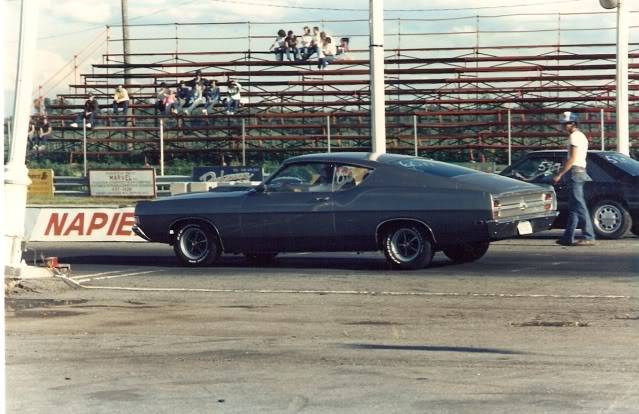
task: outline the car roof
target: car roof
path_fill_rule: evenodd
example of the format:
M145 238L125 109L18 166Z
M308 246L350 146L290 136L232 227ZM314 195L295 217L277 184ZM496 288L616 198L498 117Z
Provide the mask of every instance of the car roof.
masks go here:
M285 163L303 162L327 162L371 164L378 162L382 162L386 163L391 162L397 159L406 158L411 158L412 156L397 154L379 154L368 152L333 152L329 153L319 153L302 155L293 157L286 160Z

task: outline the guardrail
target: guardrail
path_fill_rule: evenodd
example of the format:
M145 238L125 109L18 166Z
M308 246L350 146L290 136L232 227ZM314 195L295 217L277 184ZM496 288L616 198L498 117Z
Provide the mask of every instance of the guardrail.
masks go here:
M90 196L88 177L56 176L54 179L54 195L79 196ZM170 195L170 184L176 182L186 182L192 180L191 176L181 175L156 176L156 192L158 196L166 196Z

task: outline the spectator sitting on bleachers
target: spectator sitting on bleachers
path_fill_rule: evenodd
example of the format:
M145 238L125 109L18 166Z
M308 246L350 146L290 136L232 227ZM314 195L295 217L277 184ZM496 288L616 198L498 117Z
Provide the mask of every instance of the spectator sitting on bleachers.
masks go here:
M285 31L281 28L277 33L277 37L272 45L270 46L269 50L275 53L276 57L278 61L283 61L283 57L285 52L287 55L287 60L291 60L286 41L287 36Z
M83 111L77 115L74 122L69 125L74 128L78 128L81 122L86 121L86 127L91 129L95 122L95 118L99 110L99 106L95 97L93 93L88 93L88 99L85 101Z
M348 58L343 55L346 55L350 50L349 44L351 39L347 38L340 38L340 43L337 47L337 55L339 55L341 60L342 59L346 59Z
M216 84L216 80L206 81L206 84L204 92L204 96L206 100L206 106L203 111L205 115L212 113L215 105L219 102L221 93L220 94L220 89Z
M195 84L192 89L192 101L189 106L184 108L184 112L186 115L190 115L194 109L201 105L204 105L206 102L204 95L205 86L203 82L200 77L200 81Z
M129 100L129 96L127 90L120 84L116 89L113 98L113 111L114 115L118 115L118 112L122 112L124 116L126 117L128 114ZM126 125L127 122L125 117L124 125Z
M33 117L30 117L29 122L27 139L28 143L28 144L27 148L32 147L32 149L36 149L35 139L36 131L35 121Z
M156 114L160 114L165 113L166 108L164 103L165 99L169 94L170 90L165 82L162 82L156 96L156 102L155 104Z
M176 115L177 113L176 104L177 106L177 101L175 91L167 87L167 93L163 99L164 115Z
M201 70L197 70L195 73L195 77L185 83L186 85L187 86L193 89L195 88L198 83L200 83L205 84L203 83L207 81L202 76Z
M180 81L177 88L177 111L180 112L182 108L187 107L191 104L192 98L192 90L186 85L184 81Z
M326 37L323 41L323 45L321 49L318 64L318 69L325 69L327 65L331 62L335 60L336 54L336 49L335 45L330 37Z
M298 47L298 41L297 37L292 30L289 30L286 38L287 52L287 57L289 61L291 60L290 55L292 53L295 61L301 60Z
M300 38L300 46L299 50L301 58L304 60L308 59L309 51L312 46L312 42L313 38L311 34L310 29L307 25L303 29L303 34Z
M46 148L44 144L51 138L52 131L52 127L48 120L46 114L40 118L35 132L35 140L33 149L38 151L42 151Z
M313 54L318 53L318 56L320 51L320 47L322 43L321 33L319 27L313 26L313 32L311 38L310 45L307 49L306 55L302 58L307 61Z
M227 108L226 115L233 115L238 109L240 104L241 94L241 85L236 80L232 80L228 88L227 93Z

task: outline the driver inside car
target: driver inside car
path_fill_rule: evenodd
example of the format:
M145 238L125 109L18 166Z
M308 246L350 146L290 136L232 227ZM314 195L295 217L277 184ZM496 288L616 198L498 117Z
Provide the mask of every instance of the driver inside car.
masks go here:
M333 175L334 167L329 164L322 164L319 168L319 175L317 179L313 182L309 188L309 192L332 192L332 187Z

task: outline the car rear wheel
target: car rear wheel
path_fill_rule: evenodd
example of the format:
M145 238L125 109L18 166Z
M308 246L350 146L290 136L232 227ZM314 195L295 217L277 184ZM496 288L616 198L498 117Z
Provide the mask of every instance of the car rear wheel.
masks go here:
M270 264L277 255L279 253L273 252L261 253L245 252L244 255L248 263L252 265L261 265Z
M467 243L448 246L442 249L445 255L451 260L456 263L463 263L472 262L477 260L484 256L488 249L490 244L489 242L477 242L473 243Z
M217 236L209 226L203 223L189 223L179 228L174 245L174 250L176 255L182 263L188 266L200 266L212 264L219 256L221 252L220 244Z
M387 260L393 268L404 270L412 270L427 267L431 263L433 255L432 245L425 235L423 231L414 226L408 225L400 225L387 232L383 239L383 250Z
M597 203L592 210L592 220L595 233L599 238L610 239L617 239L623 237L632 226L632 219L629 213L622 204L616 201L609 200L605 200Z

